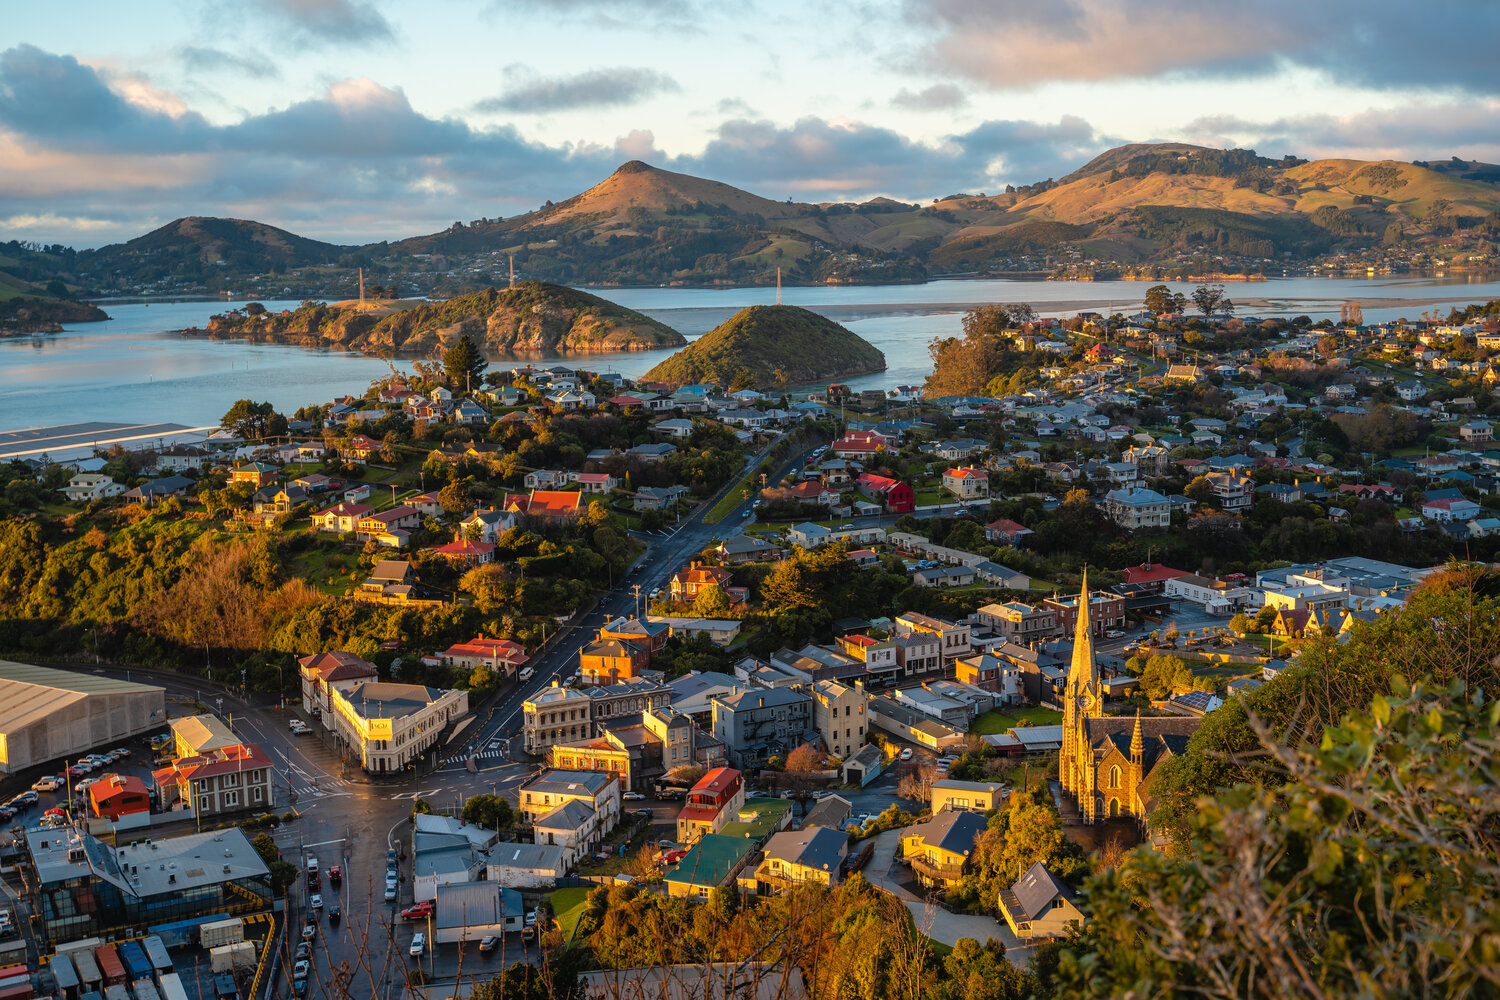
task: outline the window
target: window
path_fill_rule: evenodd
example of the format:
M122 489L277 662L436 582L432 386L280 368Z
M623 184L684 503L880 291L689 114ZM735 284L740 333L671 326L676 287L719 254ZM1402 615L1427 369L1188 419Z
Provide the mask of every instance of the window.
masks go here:
M1112 790L1120 788L1121 770L1117 764L1111 767L1109 774L1109 786Z

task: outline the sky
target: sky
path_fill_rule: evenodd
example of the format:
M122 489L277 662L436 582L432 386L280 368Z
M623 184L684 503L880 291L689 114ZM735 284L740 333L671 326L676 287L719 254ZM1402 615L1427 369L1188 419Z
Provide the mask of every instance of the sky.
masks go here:
M255 219L328 242L359 243L431 233L458 221L516 215L587 189L630 158L729 183L778 200L836 201L885 196L917 202L1061 176L1119 143L1167 141L1250 147L1267 156L1500 160L1500 63L1490 51L1500 32L1500 5L1486 0L1239 0L1231 5L1190 0L530 0L72 0L65 4L8 4L0 44L0 237L88 247L123 241L189 214Z

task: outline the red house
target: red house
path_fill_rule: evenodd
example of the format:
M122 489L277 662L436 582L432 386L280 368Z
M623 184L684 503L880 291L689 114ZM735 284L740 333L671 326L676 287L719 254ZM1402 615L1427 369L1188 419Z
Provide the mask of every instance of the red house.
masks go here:
M95 816L118 822L122 816L135 813L150 813L150 796L147 787L140 778L133 776L122 776L112 774L90 786L88 790L90 807Z
M905 513L913 511L915 506L914 492L910 486L900 481L870 473L862 473L856 482L856 486L860 493L871 499L882 502L889 513Z

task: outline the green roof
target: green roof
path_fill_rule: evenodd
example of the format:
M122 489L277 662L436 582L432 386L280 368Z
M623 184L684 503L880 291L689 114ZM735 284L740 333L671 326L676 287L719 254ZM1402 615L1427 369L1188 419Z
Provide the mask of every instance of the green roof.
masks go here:
M713 887L724 884L736 868L756 846L756 840L719 834L705 834L665 878L668 883Z
M764 839L772 833L781 819L791 808L791 802L777 798L749 798L738 813L742 814L755 813L755 818L747 822L737 820L728 822L721 829L722 835L742 839L748 836L751 841L758 842Z

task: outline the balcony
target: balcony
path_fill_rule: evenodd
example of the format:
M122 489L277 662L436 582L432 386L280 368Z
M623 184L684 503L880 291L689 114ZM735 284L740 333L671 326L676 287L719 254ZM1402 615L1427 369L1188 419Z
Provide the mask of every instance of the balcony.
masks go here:
M921 857L913 857L908 860L913 870L924 884L938 883L943 885L954 883L961 879L964 873L964 866L960 864L943 864L935 863Z

